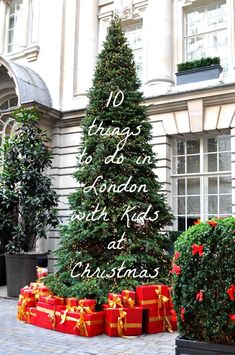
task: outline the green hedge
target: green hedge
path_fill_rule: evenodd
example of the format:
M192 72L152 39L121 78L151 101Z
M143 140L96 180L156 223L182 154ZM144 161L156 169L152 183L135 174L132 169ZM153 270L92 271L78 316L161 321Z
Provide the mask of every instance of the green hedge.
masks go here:
M175 254L173 260L172 272L173 276L173 300L178 320L178 324L180 333L190 339L202 341L226 344L235 344L235 218L229 217L230 218L218 219L204 223L200 223L191 227L178 238L175 244Z
M220 64L220 58L218 57L208 57L206 58L201 58L201 59L188 62L177 64L177 72L181 72L183 71L192 69L197 68L209 66L216 64Z

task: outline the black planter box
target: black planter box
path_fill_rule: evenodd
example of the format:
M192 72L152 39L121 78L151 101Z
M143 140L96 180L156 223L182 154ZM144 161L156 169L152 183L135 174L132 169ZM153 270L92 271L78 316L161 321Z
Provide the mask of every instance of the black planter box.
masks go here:
M2 286L6 285L6 275L5 260L5 254L0 254L0 286Z
M212 343L201 342L199 341L188 340L185 338L180 336L176 338L176 350L175 354L178 355L225 355L229 354L234 355L235 353L235 346L231 345L227 345Z
M18 298L20 291L20 289L29 284L37 279L36 266L38 266L38 261L42 256L46 257L46 254L14 254L12 255L6 254L6 264L7 286L7 293L9 297L13 297Z
M175 74L176 76L177 85L179 85L197 82L207 80L215 79L219 78L220 73L221 73L223 69L219 64L217 65L213 65L205 67L192 69L190 70L183 71Z

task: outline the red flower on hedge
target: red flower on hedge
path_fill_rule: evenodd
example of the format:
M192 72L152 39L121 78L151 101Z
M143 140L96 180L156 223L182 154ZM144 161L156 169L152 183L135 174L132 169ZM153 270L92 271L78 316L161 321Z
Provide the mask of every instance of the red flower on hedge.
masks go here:
M180 256L180 252L179 251L175 251L174 257L173 258L174 260L178 260Z
M196 299L197 301L202 302L203 300L203 292L201 289L196 295Z
M184 323L185 320L185 316L184 318L185 312L185 308L183 307L180 308L180 313L181 319Z
M229 317L235 324L235 314L230 314Z
M174 309L171 309L170 311L172 315L172 321L176 322L177 321L177 317L176 312Z
M199 245L193 244L192 247L192 255L195 255L197 253L200 255L198 256L202 256L204 252L203 249L203 245Z
M201 222L199 218L197 221L194 221L194 225L200 224Z
M174 273L178 275L181 273L181 266L179 265L173 264L173 267L170 272L173 274Z
M207 221L207 225L208 224L213 228L215 228L216 227L218 223L215 221Z
M227 289L226 293L227 293L230 299L231 300L235 300L234 293L235 295L235 285L233 284L232 283L229 289Z

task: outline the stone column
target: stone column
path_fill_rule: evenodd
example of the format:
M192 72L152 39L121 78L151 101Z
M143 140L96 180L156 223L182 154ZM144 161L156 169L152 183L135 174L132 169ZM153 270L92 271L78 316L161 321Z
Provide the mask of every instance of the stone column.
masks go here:
M155 0L148 0L148 3L146 17L146 38L147 42L146 46L147 52L147 85L166 84L168 85L174 82L172 76L172 0L157 1Z
M77 52L76 54L77 58L76 65L77 73L75 87L75 95L85 95L88 89L90 88L94 71L98 49L98 5L97 0L80 0L79 10L78 33L78 39Z
M29 19L30 1L28 0L24 0L22 4L21 11L20 32L20 37L18 42L20 49L26 48L28 46L29 26Z
M6 20L7 6L7 2L4 0L0 0L0 54L3 54L4 52L5 47L6 25Z

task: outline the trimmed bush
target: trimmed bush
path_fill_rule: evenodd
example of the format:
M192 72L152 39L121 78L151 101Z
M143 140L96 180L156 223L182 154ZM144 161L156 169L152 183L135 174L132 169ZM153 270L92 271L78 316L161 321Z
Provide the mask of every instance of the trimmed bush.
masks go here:
M206 58L202 58L198 60L190 61L178 64L177 65L177 72L180 72L197 68L205 67L218 64L219 66L220 62L220 58L218 57L208 57Z
M174 306L177 313L179 329L180 333L189 339L194 340L225 344L235 344L235 218L230 217L228 218L211 220L205 223L196 222L198 223L191 227L178 238L175 244L175 252L173 260L173 266L171 271L173 275L173 296Z

